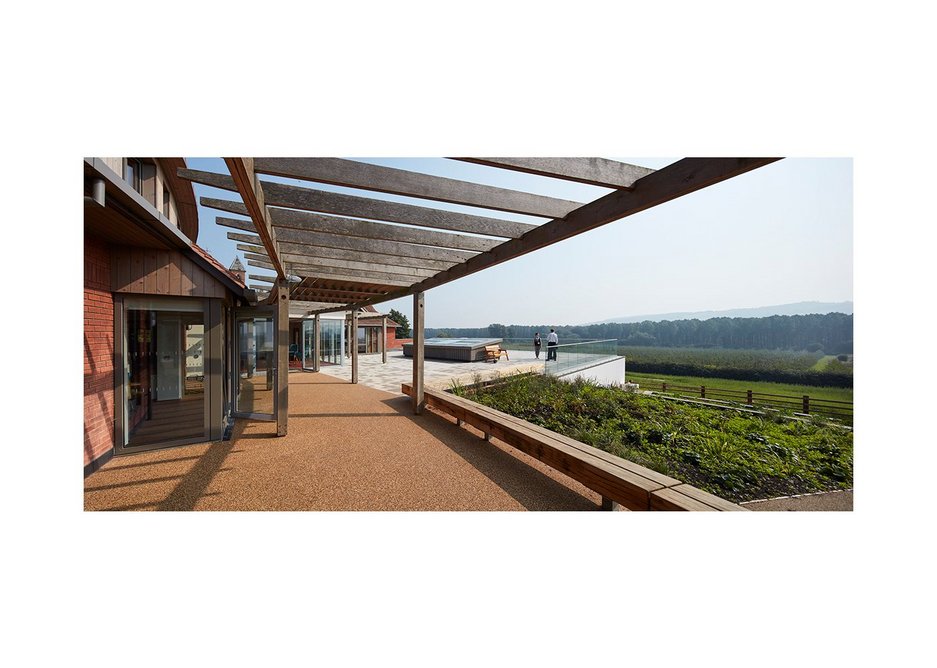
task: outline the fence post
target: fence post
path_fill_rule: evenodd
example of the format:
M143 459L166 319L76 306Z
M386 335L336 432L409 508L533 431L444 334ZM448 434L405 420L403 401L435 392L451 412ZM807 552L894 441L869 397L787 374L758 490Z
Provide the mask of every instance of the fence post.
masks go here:
M749 389L747 392L747 404L749 405L753 405L753 391Z
M803 413L808 414L809 414L809 396L804 394L803 399Z
M662 382L662 392L666 392L667 390L667 384L666 382Z
M700 387L701 391L701 398L705 398L705 386L700 385L702 386Z

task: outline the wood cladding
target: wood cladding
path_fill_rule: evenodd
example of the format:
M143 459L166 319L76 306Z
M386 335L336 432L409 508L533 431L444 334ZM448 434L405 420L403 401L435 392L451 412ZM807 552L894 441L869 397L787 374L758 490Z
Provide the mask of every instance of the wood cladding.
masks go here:
M150 248L115 248L111 260L111 279L113 291L123 293L220 298L226 297L226 290L220 282L179 251Z

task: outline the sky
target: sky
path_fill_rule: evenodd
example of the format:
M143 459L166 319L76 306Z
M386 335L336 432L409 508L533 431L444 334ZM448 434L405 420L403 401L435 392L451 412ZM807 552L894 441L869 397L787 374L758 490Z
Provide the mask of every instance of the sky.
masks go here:
M848 158L786 158L721 183L433 289L425 294L426 327L481 327L492 323L569 325L627 316L744 308L807 301L837 302L853 300L853 209L852 160ZM583 202L595 200L611 190L439 158L350 158L365 162ZM199 206L199 243L228 266L237 254L252 273L272 273L248 266L236 243L225 238L229 229L215 225L215 211ZM263 179L424 206L428 201L263 175ZM539 224L547 219L434 202L434 207ZM227 173L221 158L186 158L190 168ZM393 307L412 319L411 296L376 305L384 313ZM613 158L659 170L676 158ZM196 195L238 200L236 194L195 184Z

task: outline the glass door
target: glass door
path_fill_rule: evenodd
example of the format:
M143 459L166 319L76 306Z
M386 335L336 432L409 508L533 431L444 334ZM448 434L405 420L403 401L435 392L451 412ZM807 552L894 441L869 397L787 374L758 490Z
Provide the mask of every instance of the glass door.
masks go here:
M315 320L303 320L302 325L302 368L310 370L314 368L314 362L317 352L315 349Z
M205 331L205 312L202 300L127 299L124 314L122 350L125 383L121 393L123 397L120 447L122 451L142 450L207 439L206 394L204 385Z
M275 420L276 392L276 330L272 311L264 309L242 309L237 311L235 321L235 335L237 372L234 411L236 416L265 420Z

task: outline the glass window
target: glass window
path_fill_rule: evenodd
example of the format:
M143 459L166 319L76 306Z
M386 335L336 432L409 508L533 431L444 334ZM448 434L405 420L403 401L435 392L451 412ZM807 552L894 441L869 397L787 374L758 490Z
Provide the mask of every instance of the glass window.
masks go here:
M202 313L148 308L128 308L125 329L125 351L126 404L124 408L124 445L129 447L154 445L186 439L192 439L204 436L205 327Z
M142 165L138 159L130 158L125 160L125 169L124 178L133 188L139 192L142 190L141 178L142 172Z

